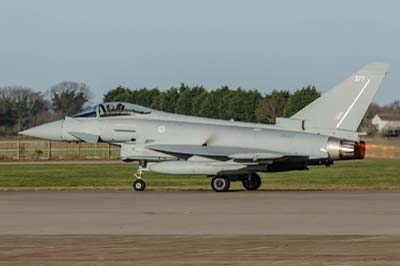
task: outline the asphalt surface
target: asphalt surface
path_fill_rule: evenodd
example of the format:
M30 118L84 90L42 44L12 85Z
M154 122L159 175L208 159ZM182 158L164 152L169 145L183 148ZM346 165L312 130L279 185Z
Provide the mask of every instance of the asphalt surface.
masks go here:
M20 192L0 192L0 265L193 265L400 265L400 191L271 191L216 193L212 192L154 191L139 192L121 191L98 192L94 191L26 191Z
M286 191L280 192L272 191L216 193L212 192L156 191L135 192L129 191L92 192L88 191L33 191L29 192L0 192L0 234L144 234L242 234L250 235L271 234L306 234L310 235L331 234L360 234L365 235L388 234L400 234L400 192L396 191Z
M280 235L246 236L184 235L145 236L125 235L53 235L48 236L38 235L34 236L6 236L0 237L0 266L31 265L37 266L50 265L62 266L67 265L81 266L104 265L116 266L139 265L278 265L291 265L298 266L307 265L348 266L358 265L362 266L375 265L400 265L400 237L386 236L297 236Z

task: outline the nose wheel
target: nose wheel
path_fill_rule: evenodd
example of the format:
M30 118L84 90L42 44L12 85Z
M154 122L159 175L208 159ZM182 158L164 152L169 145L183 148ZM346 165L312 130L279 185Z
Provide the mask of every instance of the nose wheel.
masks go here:
M146 161L140 161L139 164L139 166L136 173L134 175L136 178L132 185L134 190L137 191L144 191L146 186L145 181L142 179L143 175L145 169L147 164Z
M145 182L141 179L138 179L133 182L133 187L135 191L141 191L145 190L146 184L145 186Z

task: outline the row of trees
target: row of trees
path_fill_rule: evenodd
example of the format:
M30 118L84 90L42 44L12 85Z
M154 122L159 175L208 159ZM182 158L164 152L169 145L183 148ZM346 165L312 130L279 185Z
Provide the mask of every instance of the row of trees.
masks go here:
M258 90L231 89L225 86L212 90L208 90L201 86L189 86L182 84L178 87L172 87L166 90L152 89L131 89L119 86L104 95L104 102L120 101L133 103L168 112L212 118L240 121L266 123L271 124L275 123L276 117L289 117L319 97L321 93L313 86L308 86L292 92L285 90L275 90L264 95ZM29 88L18 86L0 88L0 135L14 135L19 131L30 127L77 113L81 109L90 102L91 96L90 88L85 83L71 82L62 82L53 86L44 93L36 92ZM377 113L393 113L400 114L400 102L396 100L393 104L382 106L371 104L363 124L363 130L369 132L373 129L368 121Z
M85 103L87 103L90 97L90 89L86 84L74 82L62 82L53 86L45 93L33 91L31 88L20 86L12 86L0 88L0 135L14 135L21 130L27 128L62 117L72 114L80 110Z
M257 90L230 89L226 86L213 90L208 90L201 86L189 86L182 84L177 88L173 87L164 91L157 89L131 89L120 86L108 92L104 97L104 101L121 101L134 103L168 112L212 118L241 121L267 123L274 123L277 116L290 116L321 95L316 88L309 86L292 93L285 90L277 91L264 95ZM89 102L91 95L90 89L85 83L71 82L62 82L53 86L44 93L34 91L30 88L18 86L0 88L0 135L14 135L20 130L76 113Z
M273 90L271 93L263 95L257 90L244 90L240 88L232 89L226 86L213 90L208 90L201 86L195 86L191 87L183 84L178 88L173 87L165 91L161 91L157 88L151 89L142 88L133 90L120 86L108 92L104 97L104 102L115 101L122 101L134 103L160 110L174 113L220 119L250 122L270 123L275 123L275 118L283 116L288 117L292 115L305 106L320 96L320 94L313 85L298 90L292 93L286 90Z

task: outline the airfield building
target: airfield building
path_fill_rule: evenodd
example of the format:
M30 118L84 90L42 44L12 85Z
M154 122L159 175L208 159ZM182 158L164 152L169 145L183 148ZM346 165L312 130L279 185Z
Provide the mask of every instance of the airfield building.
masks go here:
M385 135L385 136L398 137L400 136L400 115L398 114L377 114L372 120L371 122L376 128L379 133Z

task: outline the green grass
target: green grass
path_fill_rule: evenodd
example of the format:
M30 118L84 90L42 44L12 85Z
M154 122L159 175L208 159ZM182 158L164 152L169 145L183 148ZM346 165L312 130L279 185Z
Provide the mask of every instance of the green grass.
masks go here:
M131 189L131 183L137 166L133 164L70 164L66 165L48 164L38 164L36 165L0 165L0 190L33 189ZM263 184L261 189L287 190L326 189L400 189L400 160L380 159L369 159L363 161L339 162L329 168L322 166L311 167L311 171L296 171L276 173L262 173ZM158 174L146 171L145 176L148 189L210 189L209 179L202 176L175 176ZM232 183L232 189L242 189L240 182Z

